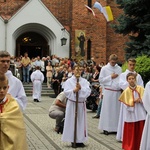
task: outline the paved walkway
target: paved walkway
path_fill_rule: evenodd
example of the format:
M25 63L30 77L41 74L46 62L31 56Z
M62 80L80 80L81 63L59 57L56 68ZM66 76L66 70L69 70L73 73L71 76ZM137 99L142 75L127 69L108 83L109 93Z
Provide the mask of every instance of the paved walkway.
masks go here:
M24 113L24 117L26 125L27 132L27 136L29 148L29 150L69 150L73 149L70 143L65 143L61 141L61 134L57 134L54 130L55 122L55 120L50 118L48 115L48 111L49 107L53 101L54 99L55 98L46 97L42 97L42 101L38 103L32 101L32 97L28 97L28 104L26 109ZM98 123L99 119L92 119L92 115L96 114L88 110L88 116L87 114L88 120L88 130L89 140L85 143L86 147L84 148L77 148L78 150L82 149L83 150L121 150L121 143L116 141L115 136L117 135L113 134L110 134L107 136L102 133L102 131L98 130Z

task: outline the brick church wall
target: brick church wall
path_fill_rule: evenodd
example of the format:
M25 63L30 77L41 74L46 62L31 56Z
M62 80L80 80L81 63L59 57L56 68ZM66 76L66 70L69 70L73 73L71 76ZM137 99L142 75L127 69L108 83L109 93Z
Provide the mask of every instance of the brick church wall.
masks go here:
M97 63L103 62L107 63L110 54L115 53L118 55L119 61L119 62L123 63L125 59L124 56L124 50L125 44L124 44L127 39L121 35L114 32L114 30L109 25L115 21L109 22L107 22L102 13L100 13L98 9L94 8L92 8L94 11L96 15L96 18L93 17L92 13L91 13L86 9L84 5L87 5L87 1L83 0L80 0L80 2L73 0L73 13L72 32L72 38L74 38L74 32L76 29L81 30L86 30L86 40L90 39L92 42L92 50L91 57L95 57L94 58ZM117 6L113 0L107 0L107 3L105 0L101 0L99 1L102 5L103 6L107 6L107 5L111 6L111 7L115 20L117 17L121 12L121 10L117 8ZM74 41L70 44L72 45L72 49L74 50ZM93 1L92 5L92 7L94 3ZM74 52L73 50L72 53Z
M12 15L13 17L13 14L21 8L27 1L28 0L0 0L0 15L5 19L7 19L11 17Z
M72 31L72 38L76 37L75 36L75 30L86 30L85 35L86 33L86 43L90 38L91 42L91 57L95 57L94 58L97 63L99 63L102 61L106 62L106 23L105 19L101 13L96 9L92 9L95 11L96 15L96 17L93 16L91 12L90 13L84 5L87 5L87 1L83 0L80 0L80 2L75 0L73 0L73 14ZM72 46L72 50L74 50L75 46L74 41L73 39ZM74 51L71 52L74 53Z
M89 39L91 40L91 57L95 57L94 58L97 63L103 62L102 61L106 63L110 54L115 53L118 55L119 59L120 62L124 62L124 50L125 44L124 44L127 39L128 38L123 37L122 35L116 34L110 26L110 24L114 22L107 22L102 13L100 13L98 9L94 8L92 8L96 14L96 17L93 16L91 12L90 13L84 5L88 5L88 0L79 0L81 1L75 0L41 0L52 13L62 24L68 31L69 32L71 36L70 47L71 51L71 55L75 55L75 30L85 30L86 38L86 44ZM6 2L0 0L0 15L4 18L9 18L25 4L28 0L6 0ZM103 6L110 5L115 19L118 15L122 12L118 9L114 1L115 0L99 0L99 1ZM92 1L92 7L93 5L95 1ZM87 58L85 55L85 59ZM87 52L84 53L87 54Z

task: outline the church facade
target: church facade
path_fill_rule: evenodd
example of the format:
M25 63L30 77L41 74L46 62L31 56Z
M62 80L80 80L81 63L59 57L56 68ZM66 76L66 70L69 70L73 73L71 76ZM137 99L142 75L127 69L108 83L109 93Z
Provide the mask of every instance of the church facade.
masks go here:
M18 56L22 55L27 51L30 57L53 55L54 54L60 57L72 57L80 50L83 57L88 60L94 57L94 59L97 63L104 62L106 63L110 54L115 53L118 55L120 62L124 62L124 44L128 38L123 37L122 35L116 34L110 26L114 21L108 23L102 13L96 8L92 8L97 16L95 18L92 13L88 11L85 5L92 7L95 2L94 0L40 0L0 0L0 50L5 50L9 51L11 55ZM111 7L115 20L121 12L113 0L99 0L103 7L108 5ZM67 40L65 45L61 45L61 40L64 36Z

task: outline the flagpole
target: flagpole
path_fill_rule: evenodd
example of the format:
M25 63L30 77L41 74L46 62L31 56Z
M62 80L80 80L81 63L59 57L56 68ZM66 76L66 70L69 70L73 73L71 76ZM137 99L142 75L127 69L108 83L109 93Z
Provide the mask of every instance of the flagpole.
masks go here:
M76 142L77 136L77 123L78 109L78 102L79 94L80 93L76 92L76 97L75 110L75 114L74 129L74 139L73 148L77 148ZM75 57L77 61L77 73L75 74L77 81L77 85L79 82L80 72L79 68L80 70L80 68L79 64L81 59L82 59L82 58L81 54L80 56L81 50L79 50L76 55Z

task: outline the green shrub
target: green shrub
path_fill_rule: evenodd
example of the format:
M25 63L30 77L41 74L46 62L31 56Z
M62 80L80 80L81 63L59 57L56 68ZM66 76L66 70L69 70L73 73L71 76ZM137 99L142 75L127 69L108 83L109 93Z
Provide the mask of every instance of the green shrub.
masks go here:
M145 85L150 79L150 58L147 57L149 56L144 55L142 56L140 56L136 58L136 64L135 71L141 75ZM127 68L127 62L125 62L122 66L122 71L124 72Z
M122 72L126 72L124 71L128 68L127 65L127 60L122 66Z
M149 56L144 55L142 56L140 56L136 58L136 62L137 61L135 69L136 71L137 72L141 75L145 85L150 79L150 58L147 57Z

